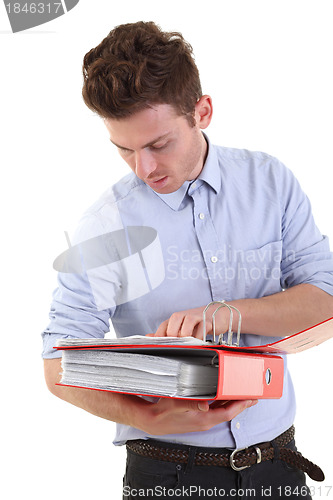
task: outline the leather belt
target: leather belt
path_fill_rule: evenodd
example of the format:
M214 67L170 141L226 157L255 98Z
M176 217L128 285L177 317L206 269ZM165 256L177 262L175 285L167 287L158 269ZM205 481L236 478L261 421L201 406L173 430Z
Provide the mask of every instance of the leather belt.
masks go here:
M236 449L228 453L221 453L210 451L196 451L194 458L194 464L201 466L215 466L230 467L236 471L240 471L258 463L276 458L284 461L289 465L300 470L307 473L312 480L319 481L323 481L325 477L321 469L310 461L303 457L301 453L297 452L285 447L288 444L294 439L295 430L293 426L270 442L261 443L245 448ZM189 457L189 449L179 449L171 447L156 445L153 440L142 440L130 440L126 442L127 449L139 455L157 460L187 464Z

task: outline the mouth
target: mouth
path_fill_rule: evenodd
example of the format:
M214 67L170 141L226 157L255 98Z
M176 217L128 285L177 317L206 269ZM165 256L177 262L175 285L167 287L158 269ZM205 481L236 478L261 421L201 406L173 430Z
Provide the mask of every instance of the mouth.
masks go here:
M165 176L159 179L155 180L147 180L145 181L150 187L154 189L163 187L166 183L168 178L169 177Z

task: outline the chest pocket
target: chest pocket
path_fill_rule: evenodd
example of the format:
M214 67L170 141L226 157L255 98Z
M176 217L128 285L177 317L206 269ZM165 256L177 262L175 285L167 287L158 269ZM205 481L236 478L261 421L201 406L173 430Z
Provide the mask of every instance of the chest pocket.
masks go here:
M233 258L233 264L235 275L237 280L238 298L256 298L276 293L281 291L281 270L282 248L282 241L275 241L267 244L259 248L235 251Z

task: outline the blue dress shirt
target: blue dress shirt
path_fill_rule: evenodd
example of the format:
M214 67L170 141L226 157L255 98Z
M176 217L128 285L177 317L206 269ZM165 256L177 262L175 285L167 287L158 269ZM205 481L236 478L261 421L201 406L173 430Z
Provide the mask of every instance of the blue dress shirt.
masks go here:
M273 157L263 153L213 146L206 137L209 146L207 158L202 172L195 181L187 182L176 192L169 194L158 194L133 174L129 174L108 190L85 214L78 228L73 244L87 241L100 244L100 235L115 235L111 259L88 266L81 272L71 272L65 268L58 274L59 286L54 293L48 328L43 333L43 358L53 358L61 355L52 348L58 338L75 337L81 338L102 337L108 332L110 318L118 337L155 332L158 326L174 312L205 305L214 300L232 300L246 298L257 298L273 294L301 283L310 283L333 295L333 257L330 251L327 237L321 235L313 220L310 203L290 170ZM160 436L159 440L202 446L239 448L272 439L284 431L293 423L295 412L295 397L285 358L284 396L278 400L260 400L257 405L246 410L230 422L222 423L208 431ZM129 426L118 424L114 444L123 444L126 440L153 437ZM276 338L242 334L241 341L243 345L255 345L273 342ZM142 227L137 243L131 244L131 231Z

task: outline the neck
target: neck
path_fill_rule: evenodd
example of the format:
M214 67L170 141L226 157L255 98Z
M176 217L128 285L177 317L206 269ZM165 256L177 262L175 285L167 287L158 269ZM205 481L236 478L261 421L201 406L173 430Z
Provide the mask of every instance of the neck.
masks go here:
M192 180L196 179L200 174L201 173L207 158L208 154L208 143L205 138L205 137L201 131L201 148L200 159L198 163L198 167L197 172L195 176Z

